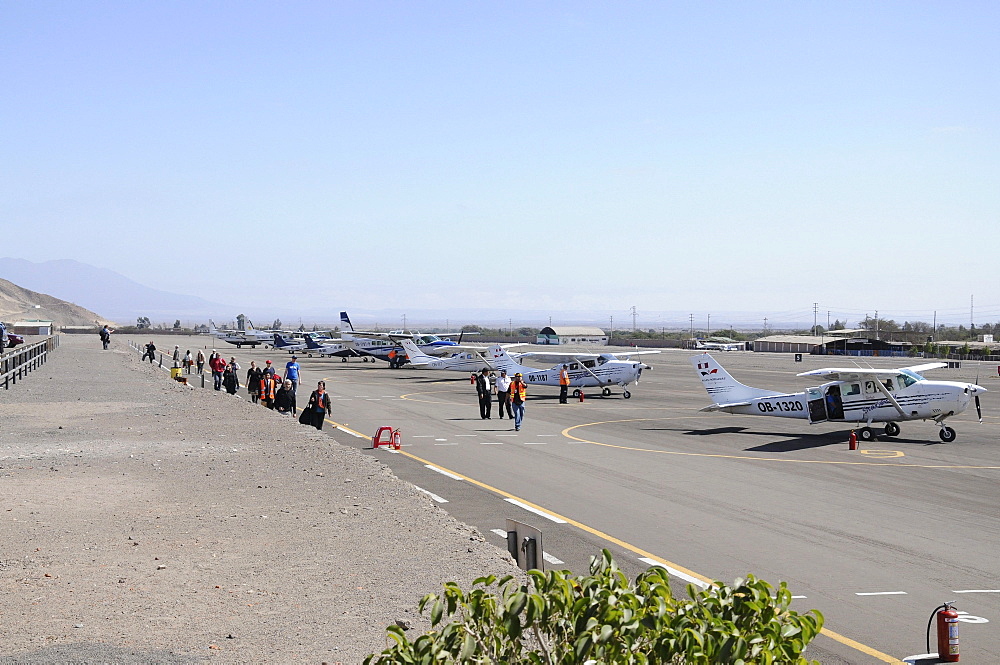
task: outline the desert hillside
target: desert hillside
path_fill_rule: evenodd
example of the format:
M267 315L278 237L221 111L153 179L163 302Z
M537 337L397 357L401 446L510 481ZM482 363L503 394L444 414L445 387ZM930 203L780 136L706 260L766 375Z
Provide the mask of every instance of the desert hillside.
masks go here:
M26 289L4 279L0 279L0 320L10 323L24 319L52 320L56 326L77 325L93 325L97 323L112 323L96 313L74 304L51 296Z

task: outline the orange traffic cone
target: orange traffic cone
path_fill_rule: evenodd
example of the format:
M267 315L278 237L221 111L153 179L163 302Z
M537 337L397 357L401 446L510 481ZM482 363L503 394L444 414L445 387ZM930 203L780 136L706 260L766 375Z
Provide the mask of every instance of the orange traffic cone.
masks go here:
M849 438L849 450L857 450L857 437L855 431L851 430Z

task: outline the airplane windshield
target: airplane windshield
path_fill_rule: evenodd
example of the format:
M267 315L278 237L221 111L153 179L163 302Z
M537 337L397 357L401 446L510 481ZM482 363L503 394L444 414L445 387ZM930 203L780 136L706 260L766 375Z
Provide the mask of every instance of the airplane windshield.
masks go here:
M919 381L925 380L922 376L908 369L902 369L899 379L903 386L904 387L908 387Z

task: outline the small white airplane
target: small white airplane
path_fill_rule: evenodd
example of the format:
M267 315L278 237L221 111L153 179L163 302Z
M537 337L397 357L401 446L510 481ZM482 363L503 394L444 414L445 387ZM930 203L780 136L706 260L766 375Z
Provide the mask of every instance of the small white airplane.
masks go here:
M482 351L472 350L457 352L445 357L436 357L429 355L422 350L410 339L403 339L398 342L413 368L473 372L477 372L483 369L497 369L487 359L484 353L486 349Z
M572 353L530 352L519 354L519 360L528 357L554 359L559 363L547 370L522 365L513 359L501 345L495 345L490 350L491 361L496 370L507 370L509 377L520 371L527 385L559 386L559 374L563 364L567 364L574 397L579 396L583 387L601 387L603 397L611 394L611 385L623 386L623 396L626 400L632 396L627 386L632 383L638 383L642 370L651 368L642 362L622 359L637 355L656 353L661 351L640 351L621 353Z
M209 333L221 341L236 345L237 349L245 345L254 347L265 342L260 341L255 334L248 334L242 331L223 331L217 330L214 323L210 319L210 329Z
M932 381L924 378L918 372L945 367L948 363L938 362L896 369L848 368L824 368L801 373L796 376L815 376L832 380L799 393L785 393L746 386L735 379L707 352L690 358L691 362L714 404L700 411L722 411L735 414L807 419L809 423L832 422L864 423L857 435L862 441L872 441L876 435L871 426L874 422L885 423L884 436L893 437L900 433L899 421L932 420L940 427L939 436L943 442L955 441L955 430L945 425L945 420L966 410L974 400L981 423L982 417L979 395L987 390L977 384L948 381Z
M697 350L737 351L746 350L746 344L737 342L723 342L710 339L705 340L699 339L694 340L695 343L694 348Z

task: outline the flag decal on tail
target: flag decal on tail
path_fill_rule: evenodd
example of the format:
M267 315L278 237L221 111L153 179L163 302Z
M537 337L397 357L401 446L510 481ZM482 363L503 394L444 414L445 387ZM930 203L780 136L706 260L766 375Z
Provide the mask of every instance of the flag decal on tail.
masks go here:
M697 370L707 370L709 367L709 363L697 363ZM701 375L704 376L717 373L718 369L716 368L709 371L701 371Z

